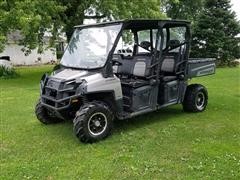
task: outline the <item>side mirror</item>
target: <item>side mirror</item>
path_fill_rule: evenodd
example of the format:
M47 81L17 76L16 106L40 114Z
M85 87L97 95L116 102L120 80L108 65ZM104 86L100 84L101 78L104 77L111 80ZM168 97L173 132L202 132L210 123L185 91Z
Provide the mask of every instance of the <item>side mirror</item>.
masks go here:
M181 44L179 40L170 40L167 44L167 45L170 49L174 49L180 46Z

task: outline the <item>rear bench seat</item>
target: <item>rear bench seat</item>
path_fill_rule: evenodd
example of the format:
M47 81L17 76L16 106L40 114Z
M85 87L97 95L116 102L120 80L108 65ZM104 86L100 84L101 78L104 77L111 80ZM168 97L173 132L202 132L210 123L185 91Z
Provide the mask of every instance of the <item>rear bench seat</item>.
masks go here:
M177 79L177 77L175 73L176 65L177 54L173 54L165 56L163 62L162 61L161 71L163 74L162 80L166 82L171 81Z
M146 77L150 76L150 69L152 58L150 55L137 55L132 58L128 58L124 59L118 58L118 61L122 63L122 65L113 67L114 71L114 73L118 75L120 77L122 85L127 85L135 88L150 84ZM161 70L162 75L163 73L162 80L166 82L172 81L177 79L176 68L177 70L177 63L179 60L179 53L169 53L164 55L164 59L162 63Z

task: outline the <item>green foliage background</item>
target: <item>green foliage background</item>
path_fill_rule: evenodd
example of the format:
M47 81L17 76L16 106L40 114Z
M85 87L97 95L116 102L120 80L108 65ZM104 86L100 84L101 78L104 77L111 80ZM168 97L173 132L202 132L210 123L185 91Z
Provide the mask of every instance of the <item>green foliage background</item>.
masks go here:
M215 57L218 61L218 65L226 65L231 66L233 60L240 57L240 48L239 44L240 42L236 37L240 32L240 22L236 20L236 13L231 10L230 0L206 0L203 11L200 14L197 19L197 21L194 25L194 31L192 45L192 56L197 57L201 56L210 57Z
M119 1L113 0L89 0L87 1L73 0L3 0L0 3L0 52L4 49L8 33L17 30L21 30L23 37L21 44L25 46L28 49L38 48L39 52L43 52L43 42L44 33L48 32L53 35L50 42L50 46L53 46L55 41L59 38L60 33L65 32L68 39L70 39L74 26L83 23L84 19L98 19L103 18L106 20L121 19L128 18L126 19L139 18L163 18L164 16L160 11L160 0L137 0L139 1L123 0Z
M240 57L239 39L236 39L235 36L240 33L240 23L236 18L236 14L231 9L230 0L144 0L139 0L135 1L129 0L123 0L119 1L113 0L90 0L86 1L78 0L4 0L0 2L0 52L4 50L7 42L7 34L20 29L23 38L20 42L29 53L33 49L37 48L40 53L44 50L44 33L51 33L52 35L48 47L54 47L61 33L65 32L69 41L75 25L82 24L85 19L95 19L105 21L117 19L134 19L138 18L151 19L162 19L168 17L174 19L186 19L192 22L193 27L193 46L191 56L196 57L214 57L218 59L219 64L224 65L229 65L233 59Z

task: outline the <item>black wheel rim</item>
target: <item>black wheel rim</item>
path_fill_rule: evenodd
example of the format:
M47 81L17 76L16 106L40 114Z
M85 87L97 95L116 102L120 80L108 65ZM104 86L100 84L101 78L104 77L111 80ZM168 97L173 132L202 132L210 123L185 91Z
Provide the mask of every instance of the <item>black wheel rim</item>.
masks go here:
M91 134L95 136L101 135L106 129L107 125L107 118L105 114L100 112L96 112L98 113L94 113L89 119L88 124L88 129Z
M198 92L197 96L196 97L196 103L195 101L196 106L199 110L203 110L205 106L205 94L202 92Z

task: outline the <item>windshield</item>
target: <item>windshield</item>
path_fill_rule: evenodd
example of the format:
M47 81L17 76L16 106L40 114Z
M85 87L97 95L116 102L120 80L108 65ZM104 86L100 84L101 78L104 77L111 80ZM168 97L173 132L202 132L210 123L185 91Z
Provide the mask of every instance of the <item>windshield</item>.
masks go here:
M112 48L117 36L120 31L122 24L117 24L119 25L113 25L98 27L92 27L80 29L76 29L62 58L60 63L65 66L70 67L82 68L89 69L102 67L104 66L107 59L109 53Z

